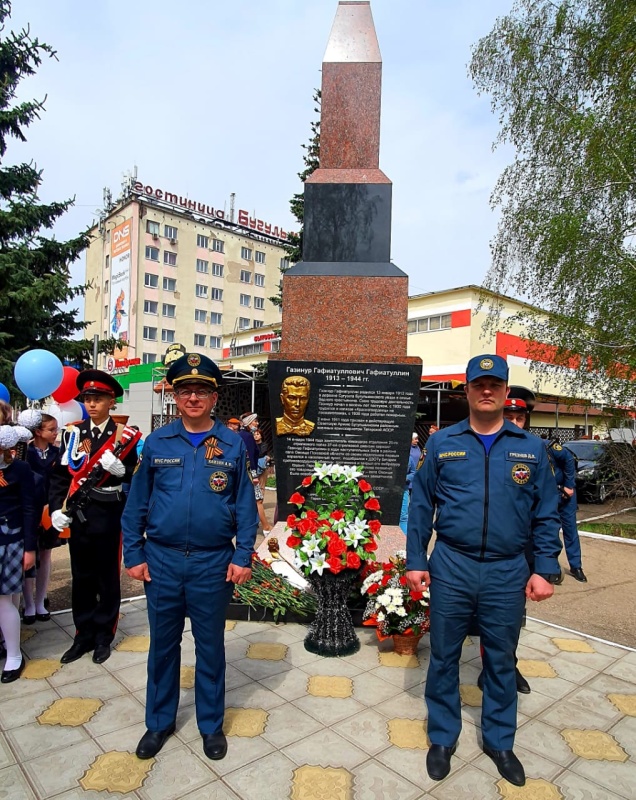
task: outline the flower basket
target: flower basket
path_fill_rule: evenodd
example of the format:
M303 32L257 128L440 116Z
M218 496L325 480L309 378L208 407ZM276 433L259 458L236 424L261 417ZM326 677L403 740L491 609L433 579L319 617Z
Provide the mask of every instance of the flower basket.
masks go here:
M305 649L318 655L330 657L351 655L359 650L360 645L347 604L347 600L353 583L357 576L357 571L345 570L337 574L326 572L322 575L313 574L308 577L308 581L314 590L318 601L315 619L311 624L304 642Z
M423 634L414 634L410 635L400 634L393 634L393 648L396 653L400 655L415 655L417 652L418 646Z

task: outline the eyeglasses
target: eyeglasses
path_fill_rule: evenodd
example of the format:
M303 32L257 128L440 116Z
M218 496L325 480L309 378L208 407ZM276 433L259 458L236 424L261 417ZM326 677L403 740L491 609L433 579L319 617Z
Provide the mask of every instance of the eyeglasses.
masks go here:
M212 393L212 391L204 388L196 389L190 389L185 387L183 388L177 389L175 393L178 398L183 399L188 399L194 394L197 399L205 399L209 397Z

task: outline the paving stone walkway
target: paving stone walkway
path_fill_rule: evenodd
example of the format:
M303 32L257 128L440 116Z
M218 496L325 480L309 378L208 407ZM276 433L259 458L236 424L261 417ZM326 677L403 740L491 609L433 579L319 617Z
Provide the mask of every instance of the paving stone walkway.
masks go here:
M478 640L465 642L461 667L463 730L450 776L440 784L429 780L424 766L427 746L423 689L428 653L428 636L422 639L417 657L399 656L390 651L390 642L379 644L372 630L360 630L362 646L358 654L342 659L324 659L304 651L304 626L228 621L226 635L228 664L226 729L230 749L224 761L212 762L205 758L194 715L194 644L189 630L184 635L178 729L155 760L139 761L133 752L144 730L145 664L149 640L144 600L124 604L114 652L105 664L96 666L88 656L63 667L58 658L71 643L73 630L70 613L55 615L51 621L23 629L28 666L19 682L0 686L0 796L2 800L126 798L145 800L418 800L528 799L533 800L632 800L636 795L636 652L530 620L521 635L518 665L531 684L532 694L520 697L516 751L526 768L528 783L521 790L500 778L491 760L480 751L480 692L475 683L480 669Z

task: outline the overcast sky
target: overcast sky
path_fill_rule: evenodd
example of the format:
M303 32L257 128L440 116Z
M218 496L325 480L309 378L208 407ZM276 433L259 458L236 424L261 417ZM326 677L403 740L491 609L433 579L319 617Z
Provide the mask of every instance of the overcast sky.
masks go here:
M101 0L14 0L11 28L30 23L32 34L56 48L59 60L46 60L35 77L23 82L20 97L46 98L46 113L27 131L27 144L11 144L6 161L34 160L44 171L42 200L60 200L75 195L76 207L59 223L57 235L70 237L94 220L106 185L118 194L123 173L136 165L140 180L218 207L229 206L229 194L235 191L237 208L246 208L271 223L294 229L288 200L301 186L296 174L303 168L301 144L308 141L313 116L312 94L321 82L321 63L337 6L336 0ZM490 210L489 195L511 152L491 151L498 127L487 97L478 97L466 72L472 47L512 5L512 0L372 0L371 5L383 60L383 83L380 167L393 182L392 261L409 275L410 295L483 281L490 259L489 242L496 230L496 215ZM76 277L83 276L83 265L77 265Z

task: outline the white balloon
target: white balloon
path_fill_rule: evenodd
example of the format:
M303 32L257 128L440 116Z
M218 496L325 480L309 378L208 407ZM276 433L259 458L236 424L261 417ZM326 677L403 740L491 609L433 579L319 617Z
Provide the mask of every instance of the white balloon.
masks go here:
M70 423L81 421L83 417L82 413L82 409L78 401L71 400L63 404L53 402L46 406L44 412L56 418L60 429Z

